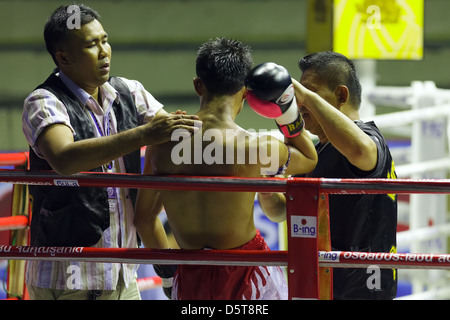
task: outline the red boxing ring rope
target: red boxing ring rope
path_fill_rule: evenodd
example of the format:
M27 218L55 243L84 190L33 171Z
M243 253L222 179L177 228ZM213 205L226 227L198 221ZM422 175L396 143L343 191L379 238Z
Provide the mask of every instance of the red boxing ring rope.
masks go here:
M243 251L231 250L183 250L155 249L105 248L79 247L37 247L0 245L0 257L10 260L36 260L59 261L78 261L108 263L155 264L212 265L259 266L288 266L288 251L276 251L262 252L258 250L247 250ZM393 268L408 269L450 269L450 254L429 254L369 252L327 251L319 251L319 266L337 268L365 268L369 265L377 265L381 268L389 269Z
M138 278L137 281L137 283L139 291L143 291L152 289L163 286L162 285L162 279L158 276L154 276L152 277L142 278Z
M135 249L127 248L103 248L81 247L40 247L18 246L0 246L0 257L11 260L43 260L66 261L82 261L91 262L114 263L153 264L179 264L202 265L228 265L245 266L268 265L275 266L279 265L283 266L287 266L287 251L275 251L263 252L259 250L189 250L151 249L139 248Z
M0 166L21 166L27 163L28 161L28 152L24 152L20 153L1 153L0 160Z
M5 217L1 217L0 220L0 231L9 230L21 229L26 228L29 224L29 220L27 216L23 215L16 215L18 216Z
M342 268L365 268L371 265L377 265L379 268L390 269L450 269L450 255L448 254L405 253L366 252L331 251L327 252L319 251L319 266L323 267Z
M382 268L419 268L450 269L450 255L353 252L319 252L317 236L311 238L292 235L292 231L288 226L288 248L294 248L291 255L288 251L272 251L266 252L254 251L216 250L170 250L111 248L0 246L0 258L30 260L51 260L172 264L245 265L275 265L288 266L289 290L289 298L319 298L318 271L319 266L338 267L366 267L374 264ZM350 194L431 193L450 194L450 180L366 179L282 178L259 178L168 176L153 176L133 174L84 173L68 176L61 176L51 172L36 172L24 170L0 170L0 182L33 185L84 187L102 187L106 186L134 188L153 188L178 190L221 191L285 192L287 201L287 224L292 227L293 217L304 217L317 219L318 199L320 194ZM300 216L297 208L302 208Z
M251 178L229 177L181 176L155 176L135 174L105 173L81 173L68 176L62 176L52 172L36 172L25 170L13 170L1 169L0 174L0 182L5 183L36 185L83 187L103 187L107 185L113 187L140 188L152 188L176 190L183 190L187 189L201 191L244 191L267 192L286 192L288 184L292 183L308 187L319 187L322 193L333 194L372 194L401 193L405 194L414 193L422 193L445 194L450 193L450 179L421 180L417 179L344 179L314 178Z

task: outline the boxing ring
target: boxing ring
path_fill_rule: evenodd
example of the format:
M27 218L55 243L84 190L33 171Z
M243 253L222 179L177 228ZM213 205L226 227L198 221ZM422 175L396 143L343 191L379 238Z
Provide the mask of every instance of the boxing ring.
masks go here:
M55 260L149 264L240 265L277 265L286 267L290 299L332 299L331 280L332 268L367 268L375 266L379 268L414 269L437 269L450 270L450 254L416 253L335 252L330 250L328 219L326 207L328 194L450 194L450 179L358 179L270 178L205 177L195 176L153 176L133 174L81 173L69 176L61 176L51 172L34 172L24 169L0 169L0 182L13 184L15 186L38 185L82 187L101 187L152 188L176 190L260 192L285 192L287 201L288 250L280 250L265 252L258 251L212 250L162 250L138 248L134 249L119 248L61 247L31 247L27 245L0 245L0 259L15 261L34 260ZM6 219L0 219L0 224L5 228L26 228L28 224L28 211Z
M52 260L173 264L268 265L284 266L288 280L290 299L331 299L330 278L333 268L390 268L402 269L399 275L405 274L413 284L413 294L404 298L429 299L438 297L450 298L450 257L447 245L450 233L447 208L450 191L450 90L437 89L433 82L414 82L408 87L376 87L367 93L367 99L376 106L396 107L401 111L362 118L366 121L373 120L384 134L393 134L403 137L411 143L406 146L391 148L396 165L397 179L367 179L349 180L343 179L259 178L148 176L124 174L101 174L82 173L71 176L61 176L48 172L31 172L27 170L27 153L0 154L0 166L11 166L12 169L0 170L0 184L13 184L11 212L6 216L0 216L0 235L10 232L7 241L0 241L0 262L8 260L8 290L13 293L12 297L23 298L26 291L24 280L25 261L30 260ZM86 186L113 186L117 187L233 191L285 192L287 197L287 225L286 246L280 250L268 252L252 251L241 252L222 250L195 251L109 248L96 249L85 247L70 248L44 247L33 248L28 246L28 230L30 214L28 203L27 185L40 184L77 187ZM325 213L328 194L365 194L369 193L397 193L399 202L399 222L408 226L397 233L398 253L346 252L331 251L329 245L328 218ZM142 290L162 285L159 277L138 279L138 285ZM319 229L315 236L308 232L315 227ZM435 272L445 272L444 276L436 276ZM431 279L439 285L426 284ZM294 232L304 228L304 233ZM428 286L428 292L421 289Z

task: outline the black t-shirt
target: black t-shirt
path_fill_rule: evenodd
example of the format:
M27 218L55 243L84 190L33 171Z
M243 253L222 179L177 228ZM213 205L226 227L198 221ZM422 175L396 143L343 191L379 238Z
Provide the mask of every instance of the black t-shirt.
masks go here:
M393 194L370 194L366 195L329 195L330 229L332 250L341 251L384 252L396 252L397 206L397 197ZM378 159L376 167L371 171L361 171L350 163L331 143L319 144L316 147L318 154L318 164L309 176L313 177L336 178L396 178L394 163L385 139L373 122L356 121L355 123L376 143L378 151ZM397 288L397 277L396 270L388 269L379 269L381 277L376 278L377 269L357 268L334 268L333 275L334 299L391 299L395 297Z

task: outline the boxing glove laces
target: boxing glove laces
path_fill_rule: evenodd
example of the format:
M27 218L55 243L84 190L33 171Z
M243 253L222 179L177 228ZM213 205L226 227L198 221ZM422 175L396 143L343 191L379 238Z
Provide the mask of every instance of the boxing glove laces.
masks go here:
M258 65L252 69L246 77L247 99L248 104L255 112L264 117L274 119L281 132L288 138L294 137L300 134L304 127L304 122L298 108L290 75L286 68L271 62L267 62Z

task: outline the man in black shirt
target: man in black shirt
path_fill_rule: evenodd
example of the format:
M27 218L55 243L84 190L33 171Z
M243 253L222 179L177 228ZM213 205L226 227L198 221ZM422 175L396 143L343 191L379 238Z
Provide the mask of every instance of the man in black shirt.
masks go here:
M320 141L316 146L318 157L318 165L307 177L344 178L396 178L394 163L385 139L373 122L363 123L359 117L359 109L361 101L361 88L355 68L352 62L343 55L333 52L321 52L306 56L299 61L299 66L302 72L300 83L294 80L295 91L301 114L305 122L305 128L318 137ZM332 250L341 251L384 252L396 252L397 199L395 194L380 194L378 195L330 195L329 200L330 230ZM392 299L396 296L397 284L396 269L381 269L378 285L370 285L370 278L374 274L363 268L334 268L333 273L333 299ZM259 194L261 207L266 211L285 210L285 198L280 194Z

